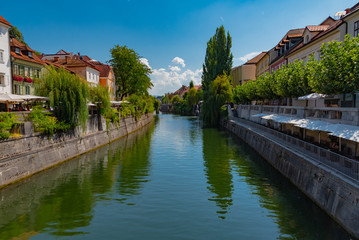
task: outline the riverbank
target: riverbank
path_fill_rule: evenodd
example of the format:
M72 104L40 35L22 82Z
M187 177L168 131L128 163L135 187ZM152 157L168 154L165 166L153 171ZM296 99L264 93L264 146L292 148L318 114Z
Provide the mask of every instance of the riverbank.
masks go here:
M146 114L137 119L133 117L122 118L119 126L109 123L109 131L100 129L107 129L101 125L105 125L96 121L96 117L88 121L86 134L82 135L74 132L63 134L55 134L50 137L43 135L39 135L31 136L0 142L0 188L29 177L32 175L47 169L100 147L127 135L139 129L153 121L153 114Z
M272 165L276 169L286 177L305 194L311 199L329 215L342 226L352 235L359 239L359 181L328 165L318 161L303 150L299 151L281 139L267 132L262 131L259 126L257 127L255 123L246 120L235 118L235 120L222 120L221 125L225 128L239 137L247 143Z

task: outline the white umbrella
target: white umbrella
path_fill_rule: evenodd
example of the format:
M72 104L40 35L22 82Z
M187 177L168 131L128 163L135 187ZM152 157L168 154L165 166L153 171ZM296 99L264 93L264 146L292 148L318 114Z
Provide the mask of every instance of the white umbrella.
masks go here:
M316 93L312 93L304 96L302 96L297 99L302 100L317 99L319 99L327 97L327 95L323 94Z

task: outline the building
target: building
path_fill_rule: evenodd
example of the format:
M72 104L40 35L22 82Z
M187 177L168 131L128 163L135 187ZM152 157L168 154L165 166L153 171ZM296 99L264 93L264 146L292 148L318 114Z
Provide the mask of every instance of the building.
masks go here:
M302 40L304 31L304 28L300 28L298 29L293 29L288 31L287 33L276 46L269 51L270 72L272 72L280 68L284 65L288 65L287 64L286 54L293 48Z
M50 63L66 67L68 69L82 77L86 80L93 85L100 84L100 69L95 65L86 59L78 53L77 55L72 54L74 53L69 53L63 50L59 50L56 54L50 54L42 55L42 59Z
M242 83L242 65L238 66L234 68L232 68L230 75L232 83L233 88L234 87L238 85L241 85Z
M267 70L268 66L268 62L266 63L266 59L268 60L268 53L266 52L262 52L242 65L242 84L249 81L254 80L256 80L257 76L257 69L264 73ZM259 65L260 62L263 65Z
M190 89L190 87L188 86L182 85L179 89L172 94L170 95L177 95L181 98L183 98L184 94L188 92ZM200 85L196 85L193 87L197 90L202 89L202 86Z
M300 60L305 62L309 60L310 56L314 56L318 61L320 58L320 49L323 43L334 41L340 41L341 36L342 20L335 20L329 17L319 25L315 26L311 25L307 25L303 33L303 37L301 41L293 48L289 52L286 57L288 59L288 63L292 63L296 60Z
M35 95L34 79L40 78L42 71L44 68L44 63L35 53L29 46L10 36L10 45L11 55L12 71L13 93L20 95Z
M116 93L115 82L115 78L113 70L111 66L104 64L98 61L92 61L93 64L99 69L100 73L100 85L108 88L111 100L115 100Z
M11 28L11 24L5 20L1 15L0 17L0 94L3 93L12 93L11 69L10 52L10 44L9 29Z

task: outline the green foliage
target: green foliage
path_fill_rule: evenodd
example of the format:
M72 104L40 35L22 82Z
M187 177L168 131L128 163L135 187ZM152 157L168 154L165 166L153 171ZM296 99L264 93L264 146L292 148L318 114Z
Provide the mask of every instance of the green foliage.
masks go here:
M191 79L189 86L190 90L192 88L194 88L194 84L192 80Z
M154 98L154 108L157 113L159 112L160 102L158 99Z
M22 34L16 26L14 26L10 28L9 32L10 36L14 37L15 38L21 42L22 43L26 45L27 45L24 40L24 36Z
M98 85L90 87L90 98L91 102L95 104L97 107L97 108L101 115L103 115L106 119L106 116L112 116L112 112L109 91L107 86L105 87L104 87L100 85Z
M172 97L171 102L172 104L176 104L180 102L180 97L177 95L176 95Z
M51 113L47 112L43 112L44 109L41 107L35 107L31 112L28 117L32 121L34 128L35 132L41 132L50 135L54 134L56 132L65 132L71 128L71 125L62 121L62 122L57 121L56 117L51 116Z
M9 132L14 126L14 125L18 123L16 114L11 113L0 113L0 140L9 138L10 136L10 132Z
M190 88L187 95L186 101L188 105L192 107L194 105L198 103L198 99L197 90L194 88Z
M164 104L169 104L171 102L169 96L167 92L164 96L162 96L161 102Z
M346 34L344 41L342 42L333 41L323 44L321 48L321 60L319 61L314 60L308 65L309 71L309 83L315 92L327 94L352 93L355 90L359 90L359 38L353 38Z
M220 118L220 112L221 112L220 108L226 103L230 102L232 99L232 87L230 83L229 79L227 75L220 75L211 83L210 88L210 96L207 100L207 104L211 107L206 109L208 110L204 112L203 113L203 119L205 124L210 127L213 127L218 125Z
M141 95L148 95L148 89L153 86L149 77L151 70L147 65L143 64L140 60L141 57L132 49L131 49L126 46L121 46L117 45L110 50L112 58L109 62L113 68L114 73L116 78L117 91L117 95L121 101L127 96L134 94Z
M227 76L231 73L232 66L233 56L231 52L232 41L228 32L226 37L225 28L222 26L216 29L216 34L208 41L207 46L205 60L203 66L202 84L203 90L203 98L204 102L203 107L203 118L205 126L215 126L218 122L219 110L220 106L220 102L215 102L221 98L221 97L211 95L215 90L211 89L212 83L219 75L224 75L226 80L226 81L230 82Z
M62 68L59 69L49 66L45 75L41 81L37 81L36 86L36 94L50 98L50 104L54 109L54 115L59 121L71 125L72 127L80 125L84 130L88 117L88 107L87 105L89 97L89 88L87 84L84 80Z

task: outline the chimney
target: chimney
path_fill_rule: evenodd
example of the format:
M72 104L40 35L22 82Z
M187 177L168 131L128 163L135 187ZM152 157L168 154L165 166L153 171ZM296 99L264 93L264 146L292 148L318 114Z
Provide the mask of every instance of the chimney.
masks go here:
M351 9L350 8L346 8L348 9L345 9L346 14L350 13Z

